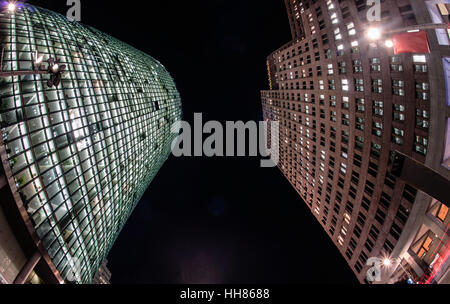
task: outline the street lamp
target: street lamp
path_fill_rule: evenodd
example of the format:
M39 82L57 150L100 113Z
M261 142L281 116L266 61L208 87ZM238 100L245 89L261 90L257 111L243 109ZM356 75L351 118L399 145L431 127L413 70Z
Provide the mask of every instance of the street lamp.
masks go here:
M368 39L375 41L380 39L382 35L382 33L380 29L376 27L372 27L367 30L366 35Z
M388 48L392 48L394 45L393 41L389 39L390 40L386 40L385 42L385 46Z
M394 262L406 273L408 277L408 281L410 281L414 282L413 278L409 271L406 270L402 264L401 261L400 257L396 258L392 260L392 259L388 257L384 257L382 260L383 265L387 268L389 268L393 265L393 261Z

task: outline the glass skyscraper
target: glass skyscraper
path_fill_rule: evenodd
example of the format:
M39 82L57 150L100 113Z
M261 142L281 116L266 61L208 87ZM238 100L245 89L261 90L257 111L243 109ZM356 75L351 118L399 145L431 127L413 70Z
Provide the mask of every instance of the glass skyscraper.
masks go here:
M18 209L42 259L48 264L58 282L89 283L103 262L124 224L156 174L169 155L171 143L176 135L171 133L171 125L181 118L181 101L173 80L161 63L144 53L93 28L68 20L63 16L41 8L25 5L13 13L0 11L0 36L2 56L2 72L32 70L36 52L46 60L50 58L60 59L60 64L68 65L60 84L51 88L47 85L50 75L34 75L0 78L0 115L2 142L0 149L6 183L14 199L11 203Z

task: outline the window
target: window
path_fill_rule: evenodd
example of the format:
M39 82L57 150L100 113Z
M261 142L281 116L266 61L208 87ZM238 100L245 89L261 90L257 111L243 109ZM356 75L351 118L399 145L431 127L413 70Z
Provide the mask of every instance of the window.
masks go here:
M354 54L359 53L359 45L358 41L354 40L356 41L352 41L351 44L351 52Z
M359 136L356 136L355 139L355 148L361 150L363 149L364 143L364 138ZM355 155L356 157L356 154Z
M342 108L345 109L349 109L349 98L350 97L344 96L342 98Z
M339 21L336 13L334 13L330 16L331 18L332 24L337 24Z
M397 104L393 104L393 116L394 120L399 121L404 121L405 119L405 106L403 105Z
M333 75L334 74L333 65L332 64L328 64L327 69L328 67L328 75Z
M350 124L350 115L348 114L343 113L342 116L342 124L346 126L349 126Z
M373 129L372 134L377 136L380 137L382 136L383 124L384 123L377 122L373 122Z
M378 159L380 157L381 153L382 146L376 143L372 143L371 150L371 155Z
M427 138L425 138L421 136L416 136L415 139L415 151L423 155L426 155L427 153L427 148L428 142Z
M360 59L356 59L354 60L353 61L353 69L354 73L359 73L363 72L363 69L362 64Z
M431 247L433 242L431 238L428 235L423 242L422 245L417 253L417 256L421 259L423 259L427 254Z
M376 178L377 176L378 169L378 165L377 165L371 161L369 163L368 173L374 177Z
M345 175L347 171L347 165L345 163L341 163L341 165L340 172Z
M360 226L360 227L364 227L366 220L366 216L362 213L360 212L358 215L357 220L357 224L361 225Z
M337 113L334 111L330 111L330 121L336 122L337 121L336 118Z
M356 104L356 111L360 112L364 112L365 110L365 103L364 99L360 98L356 98L355 100Z
M411 203L414 203L416 195L417 195L417 190L409 185L407 183L404 188L404 190L402 195L405 199Z
M385 221L386 217L386 213L384 212L380 209L378 209L375 215L375 220L381 225L383 225Z
M392 84L393 95L402 96L406 95L405 94L404 87L404 81L402 80L394 80L393 79Z
M420 73L425 73L428 71L427 64L426 56L424 55L413 55L414 71Z
M317 66L316 68L317 72L317 76L321 76L322 74L322 67L321 66Z
M382 93L382 80L380 79L372 79L372 92L377 93Z
M319 29L322 30L327 27L326 26L326 25L324 20L322 19L320 20L319 21Z
M427 62L426 57L425 55L413 55L413 62L416 63L425 63Z
M340 34L340 30L341 29L337 28L334 30L335 40L337 41L342 39L342 35Z
M339 67L339 74L346 74L346 62L343 61L338 63Z
M374 225L373 224L369 232L369 236L373 239L372 240L376 242L378 238L380 232L378 228Z
M356 33L355 27L353 22L351 22L347 24L347 27L349 36L353 36L357 34Z
M373 250L374 244L370 239L367 239L365 244L365 248L369 251L367 252L371 252Z
M396 188L395 187L396 182L396 178L388 172L386 174L385 181L385 185L386 185L392 189Z
M365 127L365 119L361 117L356 117L356 128L362 131L364 131Z
M420 81L416 81L415 85L416 89L416 98L420 100L425 101L429 100L429 84L426 82Z
M399 145L401 145L403 144L404 130L400 129L394 127L393 129L392 136L392 141Z
M320 52L316 52L314 53L315 59L315 61L320 61Z
M334 90L336 89L335 85L335 81L336 80L332 79L328 81L329 85L329 90Z
M383 246L384 249L388 254L392 253L392 252L394 248L394 246L387 238Z
M387 194L383 191L381 195L380 202L380 206L384 208L386 209L384 210L389 210L390 205L392 200L391 196Z
M398 211L396 215L396 219L403 225L405 225L410 214L409 209L406 208L402 205L400 205Z
M383 101L375 100L373 102L373 111L374 115L379 116L383 116Z
M449 209L446 205L442 204L441 205L439 209L437 214L437 218L443 222L445 222L446 219L448 214Z
M394 56L392 57L391 58L391 63L390 67L392 72L401 72L403 71L403 67L402 63L401 58L400 56Z
M369 211L371 203L370 199L369 199L364 196L363 196L361 204L361 206L364 210Z
M343 56L344 54L344 48L343 44L339 44L338 46L337 44L337 56Z
M381 62L379 58L372 58L370 59L371 71L374 72L380 72L381 70Z
M343 91L347 91L349 90L349 86L348 79L342 79L342 89Z
M425 128L425 129L429 127L429 112L425 110L417 109L416 112L416 126L421 128Z
M341 133L342 139L342 143L347 144L348 144L349 138L350 133L348 131L344 130L342 130L342 135ZM349 121L348 124L349 126Z
M363 86L364 82L363 79L361 79L357 78L356 80L355 78L355 91L362 92L364 92L364 84Z

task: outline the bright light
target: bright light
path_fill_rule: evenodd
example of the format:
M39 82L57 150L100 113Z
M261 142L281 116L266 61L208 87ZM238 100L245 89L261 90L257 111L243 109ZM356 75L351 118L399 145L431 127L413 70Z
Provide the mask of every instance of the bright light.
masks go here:
M391 48L395 45L394 44L392 40L387 40L386 39L385 44L387 48Z
M380 39L381 35L381 30L378 28L377 28L371 27L373 28L369 28L369 30L367 32L367 37L371 40L376 40Z
M59 68L59 65L58 64L54 64L52 68L52 70L54 73L58 72Z
M15 12L17 8L17 5L13 2L9 2L7 6L7 10L12 13L13 12Z
M389 267L391 264L391 260L389 258L385 258L383 261L383 265L387 267Z

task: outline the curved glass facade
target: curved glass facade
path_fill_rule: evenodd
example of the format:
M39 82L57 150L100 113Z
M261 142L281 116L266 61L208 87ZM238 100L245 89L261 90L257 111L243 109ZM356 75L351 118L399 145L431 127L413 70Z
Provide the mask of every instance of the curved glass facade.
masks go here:
M51 75L18 76L0 79L1 108L0 113L1 129L9 163L17 189L11 189L19 192L37 233L63 280L89 283L109 251L125 222L169 154L171 142L176 136L169 131L172 123L181 118L181 101L172 78L158 61L130 46L92 28L73 22L58 14L39 8L26 5L13 14L0 12L0 36L3 53L3 71L32 70L36 51L46 59L58 58L67 68L58 87L49 88L46 84Z

